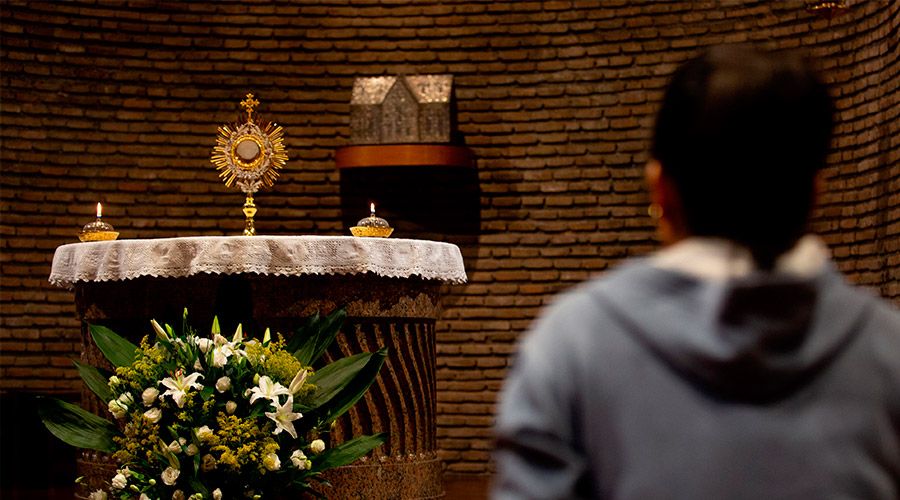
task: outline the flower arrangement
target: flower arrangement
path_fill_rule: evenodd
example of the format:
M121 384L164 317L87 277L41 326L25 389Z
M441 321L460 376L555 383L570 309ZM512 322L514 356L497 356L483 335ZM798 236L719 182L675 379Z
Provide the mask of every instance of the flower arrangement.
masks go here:
M349 356L313 371L312 366L336 336L346 315L342 308L323 318L317 314L288 341L266 330L261 339L245 339L240 324L228 341L214 319L209 337L200 336L188 324L185 310L181 331L151 321L156 338L144 337L138 347L103 326L89 325L95 344L115 368L115 374L75 362L84 383L106 403L115 423L56 399L41 399L40 415L47 429L70 445L111 453L119 468L105 489L91 493L91 498L187 499L260 498L287 491L304 492L323 497L312 485L327 484L321 477L323 470L351 463L385 441L385 433L359 437L330 448L326 444L331 423L357 402L374 380L386 356L386 350Z

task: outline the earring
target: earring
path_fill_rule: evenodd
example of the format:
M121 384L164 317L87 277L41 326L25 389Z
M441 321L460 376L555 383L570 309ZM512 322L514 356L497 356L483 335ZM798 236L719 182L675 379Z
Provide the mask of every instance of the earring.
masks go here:
M658 220L662 218L664 214L664 211L662 206L656 203L651 203L648 207L647 212L650 217L655 220Z

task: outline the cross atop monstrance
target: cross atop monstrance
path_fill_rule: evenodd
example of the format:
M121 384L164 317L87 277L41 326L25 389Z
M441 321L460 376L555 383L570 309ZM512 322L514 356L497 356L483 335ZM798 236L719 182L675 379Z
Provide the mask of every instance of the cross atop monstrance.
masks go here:
M245 236L255 235L254 218L257 211L253 196L263 184L272 187L287 159L287 153L283 143L283 128L274 123L260 121L258 115L255 120L252 113L260 103L251 92L239 104L247 113L246 123L219 126L216 143L210 161L215 165L227 187L236 183L246 195L245 203L242 210L245 216L245 228L243 232Z
M247 113L247 119L249 122L252 118L253 109L260 104L258 100L255 99L253 93L248 93L243 101L240 102L241 107L245 109Z

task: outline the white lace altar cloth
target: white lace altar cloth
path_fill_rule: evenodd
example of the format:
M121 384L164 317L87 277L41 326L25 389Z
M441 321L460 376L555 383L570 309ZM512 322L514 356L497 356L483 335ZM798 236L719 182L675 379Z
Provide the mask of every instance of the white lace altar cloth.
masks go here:
M230 274L250 273L281 276L314 275L349 275L371 273L384 277L403 278L414 276L457 284L467 281L461 253L456 245L433 241L387 238L360 238L344 236L236 236L232 237L196 237L122 240L68 244L58 247L54 255L49 281L55 285L71 288L77 282L92 282L126 280L145 276L175 278L202 274Z

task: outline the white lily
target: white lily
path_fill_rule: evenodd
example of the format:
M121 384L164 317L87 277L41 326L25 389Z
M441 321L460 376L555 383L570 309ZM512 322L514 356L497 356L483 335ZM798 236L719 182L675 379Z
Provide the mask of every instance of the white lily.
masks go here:
M296 395L300 391L306 380L308 375L308 369L300 369L290 383L289 388L291 395Z
M203 375L195 372L185 377L180 370L176 372L175 377L166 377L160 382L168 389L161 395L164 397L168 395L174 400L179 408L183 407L187 391L192 388L199 390L203 390L203 385L197 382L197 379L203 377Z
M167 341L171 341L171 340L167 333L159 324L155 319L151 319L151 324L158 337L163 340Z
M264 333L262 341L264 345L266 345L270 342L271 338L270 328L267 328Z
M289 396L286 402L282 405L275 404L276 412L266 412L265 415L276 423L276 428L272 433L276 435L282 431L286 431L296 440L297 434L292 422L302 417L302 414L298 412L293 412L293 397Z
M250 402L252 404L257 400L261 398L271 399L273 405L277 407L279 395L288 395L290 400L292 400L292 396L287 388L277 382L273 382L268 376L261 376L259 379L258 386L250 389L251 393Z
M237 327L232 339L232 343L238 343L242 341L243 339L242 330L242 326L240 323Z

